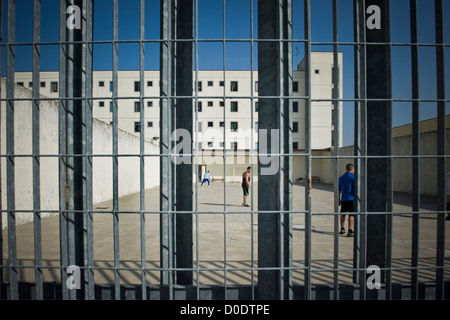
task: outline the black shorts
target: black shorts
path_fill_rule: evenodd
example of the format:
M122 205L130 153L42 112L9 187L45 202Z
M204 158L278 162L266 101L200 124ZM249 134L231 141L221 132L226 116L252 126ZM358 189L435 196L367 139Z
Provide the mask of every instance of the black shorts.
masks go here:
M242 185L243 193L244 196L248 196L249 194L249 190L247 186Z
M341 204L341 213L350 212L348 213L353 212L355 211L354 204L354 200L350 200L352 201L342 201ZM352 215L350 214L350 216L354 216Z

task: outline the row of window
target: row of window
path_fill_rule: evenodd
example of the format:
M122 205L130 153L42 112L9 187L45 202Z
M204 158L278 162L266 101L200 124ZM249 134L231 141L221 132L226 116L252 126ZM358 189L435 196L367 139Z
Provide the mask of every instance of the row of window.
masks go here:
M58 82L54 81L51 81L50 84L50 92L55 93L53 92L58 92ZM40 88L46 88L46 83L45 81L41 81L40 84ZM24 82L18 81L20 82L16 82L16 84L25 87ZM33 87L33 82L29 81L28 83L28 87L31 88Z
M238 123L237 121L231 121L230 124L230 131L233 132L237 132L239 128ZM135 123L134 121L134 131L136 132L140 132L141 125L140 122L136 121ZM197 121L197 131L200 133L204 132L203 131L203 122L199 121L198 123ZM294 133L297 133L299 129L299 123L297 122L293 122L293 127L292 129ZM214 128L214 121L207 121L207 127L210 128ZM153 127L153 121L147 121L147 127ZM219 128L223 128L225 124L223 120L219 122ZM258 122L255 122L255 127L254 125L255 132L258 132Z
M54 81L50 81L50 93L58 92L58 82ZM230 81L230 92L238 92L238 81ZM134 81L134 92L140 92L140 81ZM294 80L293 85L293 92L298 92L298 82ZM202 92L203 86L203 82L198 80L198 92ZM109 89L111 93L113 90L113 81L109 81ZM41 89L46 87L46 82L41 80L40 85ZM214 81L207 81L208 88L214 86ZM99 87L105 87L105 81L99 81L98 84ZM147 81L147 87L153 87L153 81ZM258 82L255 82L255 92L258 92ZM28 81L28 87L32 89L33 83ZM224 85L224 81L219 81L219 84L222 88ZM24 86L24 82L17 82L17 86L18 85Z
M238 112L238 102L236 101L231 101L230 104L230 112ZM134 112L138 113L141 110L140 105L140 101L135 101L134 104ZM294 101L293 104L293 112L299 113L298 102L299 101ZM203 108L202 100L197 103L197 110L198 112L202 112ZM212 101L208 101L207 104L208 107L212 107L214 106L214 102ZM153 107L153 101L147 101L147 107ZM105 102L103 101L99 101L99 107L105 107ZM255 102L255 112L259 112L258 106L258 102ZM111 100L110 102L110 112L114 111L113 110L113 104ZM220 107L224 107L224 101L220 101L219 104Z

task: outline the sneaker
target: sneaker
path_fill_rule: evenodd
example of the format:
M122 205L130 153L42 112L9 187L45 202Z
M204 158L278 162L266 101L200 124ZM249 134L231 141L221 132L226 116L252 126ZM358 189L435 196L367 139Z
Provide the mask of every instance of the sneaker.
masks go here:
M241 204L246 207L249 207L249 204L245 203Z
M349 230L347 236L350 237L354 237L354 231L353 230Z
M339 234L344 234L345 232L345 228L343 228L341 227Z
M447 214L446 220L450 220L450 213L448 216Z

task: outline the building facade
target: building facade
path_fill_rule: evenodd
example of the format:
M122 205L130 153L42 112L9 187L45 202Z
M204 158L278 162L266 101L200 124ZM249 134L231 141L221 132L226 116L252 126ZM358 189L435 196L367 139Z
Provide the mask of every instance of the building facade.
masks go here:
M193 74L194 83L193 102L195 127L192 139L194 151L199 154L200 173L208 167L216 170L215 176L220 178L223 164L221 157L213 157L212 153L219 152L231 154L237 152L246 156L236 159L232 157L225 162L231 165L226 175L240 176L240 170L248 164L257 165L256 153L258 149L258 72L245 70L241 71L200 71ZM160 86L160 78L159 71L144 71L144 92L141 106L139 71L118 71L118 126L120 130L137 135L143 130L145 140L154 144L159 144L160 128L159 118ZM328 155L333 147L333 120L334 107L332 102L333 80L333 52L311 52L311 92L312 96L311 131L311 148L316 155ZM305 73L302 68L303 61L293 73L292 102L292 148L294 153L301 153L305 146ZM112 71L93 71L93 117L112 125L112 100L113 78ZM59 72L40 72L40 94L49 98L59 98ZM32 89L32 72L16 72L15 77L16 84ZM319 159L314 159L313 164L313 176L328 176L331 169ZM304 176L304 160L300 157L293 157L293 174L295 179ZM339 53L339 97L342 98L343 79L342 74L342 53ZM144 112L144 128L141 128L140 111ZM339 102L339 119L342 124L342 103ZM341 136L338 146L343 145Z

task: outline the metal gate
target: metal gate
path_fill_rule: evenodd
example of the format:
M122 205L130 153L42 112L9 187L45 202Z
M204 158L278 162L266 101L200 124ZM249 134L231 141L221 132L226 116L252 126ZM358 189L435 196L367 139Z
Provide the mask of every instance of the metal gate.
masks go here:
M393 0L326 0L324 12L315 0L217 1L216 11L207 12L207 2L199 0L119 1L60 0L58 4L58 40L49 40L42 32L43 23L54 10L40 1L0 0L2 76L1 89L1 224L0 299L448 299L450 281L445 180L448 169L448 85L445 81L450 45L444 31L449 22L444 17L450 1L435 0L432 12L434 40L421 42L421 11L424 3L418 0L402 1L407 29L405 41L393 41ZM238 123L225 107L220 111L221 148L214 150L216 158L224 162L213 195L222 199L215 207L204 202L205 190L198 178L205 151L200 145L202 103L206 99L228 105L239 98L250 106L248 113L251 146L256 139L258 147L238 148L228 136ZM355 237L349 240L339 235L338 179L347 162L355 163ZM211 44L219 46L221 95L202 93L202 47ZM226 180L232 170L225 164L230 158L249 162L251 168L249 206L236 209L230 197L240 193L240 185ZM312 83L321 71L312 69L312 55L322 49L332 54L330 97L316 97ZM321 103L330 105L331 148L315 150L312 115ZM119 61L125 46L135 46L138 59L133 94L122 93ZM248 47L236 55L248 61L250 89L242 94L228 72L234 45ZM53 48L59 57L58 78L49 85L54 97L42 95L46 79L41 69L46 48ZM95 76L95 52L108 48L110 93L93 93L102 86ZM159 150L155 153L145 135L151 98L159 103ZM397 48L406 49L408 80L401 83L410 90L410 97L392 95L398 83ZM119 126L125 101L133 101L140 118L134 123L135 139L129 137ZM138 8L136 35L124 35L119 28L120 15L130 5ZM202 36L201 12L216 16L223 34L218 37ZM247 13L248 30L230 36L226 30L237 21L230 18L241 5ZM135 167L134 207L126 207L123 191L129 177L120 175L131 167ZM110 124L97 124L93 112L104 101L110 101ZM401 129L393 129L394 109L406 106L411 121ZM94 147L97 129L108 125L107 151L96 152ZM41 201L51 189L43 181L54 173L56 207L42 205ZM111 38L96 39L95 23L110 18ZM44 110L54 110L46 105L56 105L53 135L45 133ZM17 78L25 55L30 62L30 86ZM298 47L303 59L298 68L305 77L300 87L293 77ZM319 164L332 179L332 184L314 183ZM158 61L158 81L149 81L147 61ZM352 127L351 149L342 148L342 136L350 122ZM110 191L110 200L97 202L93 195L102 187ZM29 26L31 41L15 38L22 24ZM402 150L398 131L407 129L410 149ZM421 85L430 80L436 95L422 97ZM108 180L94 180L103 165L109 168ZM246 246L245 261L232 260L240 246ZM327 19L328 35L323 37L313 33ZM349 54L352 67L347 69L339 60L340 53ZM423 66L435 69L433 80L422 78ZM425 123L421 111L434 107L434 117ZM29 21L15 19L24 7L30 12ZM422 49L433 51L433 61L424 63ZM53 137L57 149L53 152L42 151ZM159 93L146 94L148 87L159 81ZM297 165L305 169L302 179L297 179L293 169ZM412 186L406 194L398 192L397 183ZM353 96L343 95L339 87L349 85ZM293 115L300 106L301 121L294 125ZM136 141L136 152L124 151L131 141ZM45 260L56 243L57 258ZM206 251L211 257L219 253L219 260L203 261ZM23 190L28 190L29 206L23 205ZM148 34L159 22L158 38ZM432 140L432 152L424 152L422 147ZM149 181L158 181L156 190L148 191ZM425 195L426 183L435 186L430 195ZM100 261L104 254L101 248L110 248L108 259ZM298 145L292 138L298 130L302 133ZM105 13L96 11L96 5L111 9ZM328 222L331 231L318 230ZM319 204L326 201L331 205L325 210ZM21 121L28 111L29 122ZM409 180L397 177L402 171ZM137 257L127 258L134 249ZM400 195L407 203L398 204ZM328 252L329 259L318 259ZM28 138L29 149L22 147ZM31 257L22 253L30 249Z

